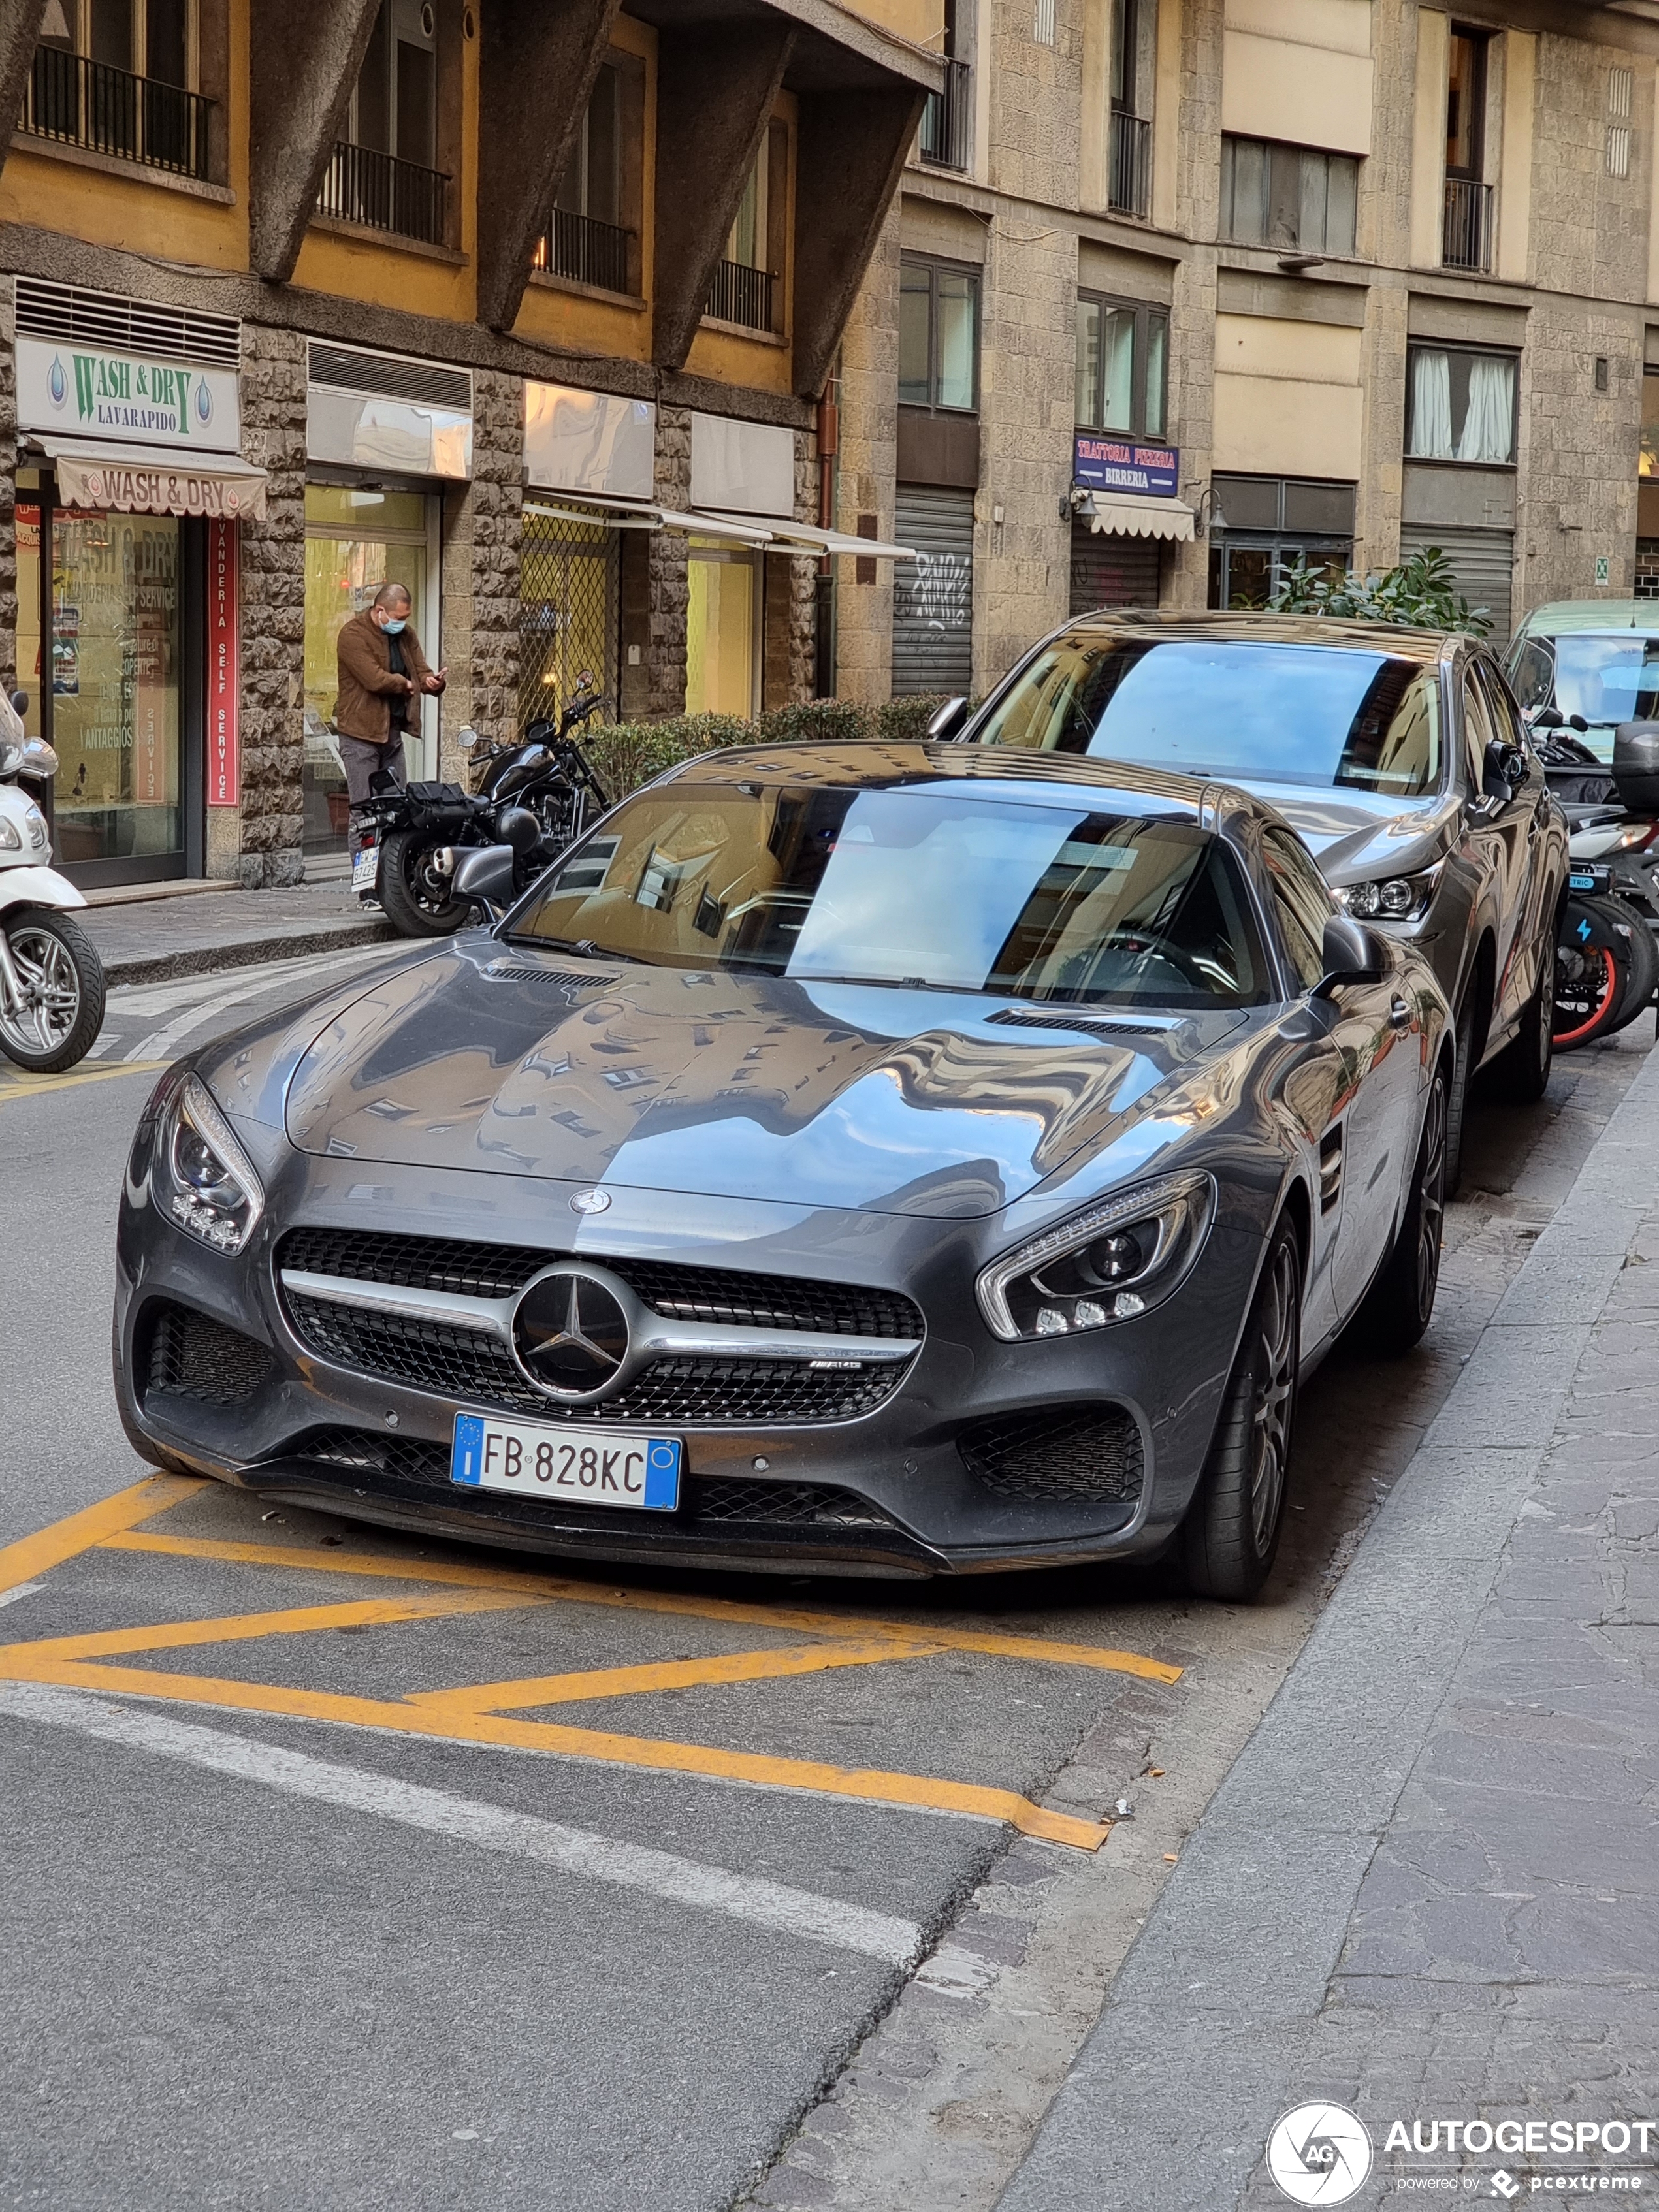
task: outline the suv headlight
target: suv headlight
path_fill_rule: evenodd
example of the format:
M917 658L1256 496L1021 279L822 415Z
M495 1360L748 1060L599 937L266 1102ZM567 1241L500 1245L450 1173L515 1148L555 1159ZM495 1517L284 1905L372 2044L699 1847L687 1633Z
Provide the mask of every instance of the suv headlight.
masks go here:
M1335 887L1334 897L1354 918L1364 921L1412 921L1420 918L1431 902L1442 871L1441 862L1419 873Z
M1101 1203L1004 1255L981 1273L975 1291L991 1332L1006 1341L1085 1332L1142 1315L1167 1299L1184 1279L1200 1251L1215 1210L1215 1183L1208 1173L1196 1172L1167 1177Z
M155 1157L161 1181L167 1194L167 1212L179 1225L211 1248L229 1255L243 1251L263 1213L264 1191L256 1170L205 1085L192 1074L179 1082L162 1113Z

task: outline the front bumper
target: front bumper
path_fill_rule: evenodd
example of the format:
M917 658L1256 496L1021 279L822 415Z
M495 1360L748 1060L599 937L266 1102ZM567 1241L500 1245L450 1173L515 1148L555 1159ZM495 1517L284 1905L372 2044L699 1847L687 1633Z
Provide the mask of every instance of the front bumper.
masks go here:
M353 1518L466 1540L611 1561L893 1576L981 1571L1144 1555L1162 1547L1186 1510L1204 1463L1261 1249L1259 1232L1220 1218L1192 1278L1152 1315L1088 1336L1005 1345L985 1330L970 1292L984 1224L617 1191L607 1212L578 1219L562 1184L453 1172L413 1173L298 1153L273 1131L237 1130L262 1145L268 1206L249 1251L233 1259L199 1245L150 1203L142 1134L124 1194L118 1242L114 1376L122 1418L137 1449L154 1461ZM320 1352L278 1289L276 1255L285 1237L308 1226L347 1234L511 1244L594 1262L641 1259L895 1291L921 1307L926 1332L901 1383L873 1410L846 1419L801 1421L651 1420L684 1441L683 1503L677 1513L637 1513L458 1488L447 1478L456 1412L504 1410L499 1404L360 1368ZM1114 1424L1125 1445L1114 1496L1065 1495L1066 1452L1039 1449L1054 1425L1075 1418ZM180 1314L234 1333L194 1367L179 1364ZM553 1403L513 1418L568 1419Z

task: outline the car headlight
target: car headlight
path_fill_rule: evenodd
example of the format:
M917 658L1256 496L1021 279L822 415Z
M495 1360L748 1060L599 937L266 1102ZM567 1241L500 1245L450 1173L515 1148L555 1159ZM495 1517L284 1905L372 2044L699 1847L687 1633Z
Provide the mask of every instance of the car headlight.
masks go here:
M1194 1172L1165 1178L1101 1203L1004 1255L982 1272L975 1285L981 1312L994 1335L1012 1341L1085 1332L1142 1315L1168 1298L1185 1278L1200 1250L1215 1210L1215 1183L1208 1173Z
M1376 880L1334 888L1335 899L1356 919L1365 921L1410 921L1418 919L1427 910L1441 873L1441 864L1415 874Z
M167 1192L167 1212L179 1225L211 1248L228 1255L243 1251L262 1215L265 1196L257 1172L204 1084L191 1074L178 1084L161 1115L156 1161Z

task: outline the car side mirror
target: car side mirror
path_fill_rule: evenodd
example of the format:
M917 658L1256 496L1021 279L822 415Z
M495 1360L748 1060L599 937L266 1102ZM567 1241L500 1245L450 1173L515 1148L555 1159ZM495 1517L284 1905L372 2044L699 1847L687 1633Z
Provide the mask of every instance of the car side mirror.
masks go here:
M965 696L954 696L938 709L927 726L927 735L929 741L949 741L957 736L968 716L969 702Z
M474 907L488 910L503 908L511 904L514 896L514 848L509 844L468 848L458 856L452 879L454 895Z
M1506 802L1526 780L1528 770L1526 757L1521 748L1500 739L1492 739L1486 746L1484 757L1483 793L1486 797Z
M1376 981L1387 972L1390 963L1386 942L1372 929L1346 915L1334 915L1325 923L1322 949L1324 974L1311 995L1326 999L1339 987Z

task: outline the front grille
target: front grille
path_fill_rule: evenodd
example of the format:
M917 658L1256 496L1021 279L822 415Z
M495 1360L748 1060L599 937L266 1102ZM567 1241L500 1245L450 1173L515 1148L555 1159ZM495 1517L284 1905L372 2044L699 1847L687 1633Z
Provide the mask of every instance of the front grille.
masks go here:
M644 1304L669 1318L921 1341L924 1331L921 1312L909 1299L894 1291L653 1261L605 1256L594 1261L628 1283ZM290 1233L277 1255L278 1267L480 1297L510 1296L547 1265L571 1255L507 1245L307 1227Z
M895 1524L878 1508L850 1492L828 1485L763 1482L740 1478L702 1479L690 1475L684 1480L680 1512L666 1518L682 1523L821 1529L876 1528L891 1530ZM304 1440L292 1456L349 1472L383 1476L453 1493L450 1449L443 1443L344 1429L319 1431ZM489 1498L490 1508L519 1506L577 1525L615 1528L619 1518L615 1510L497 1492L471 1493Z
M963 1464L987 1488L1001 1496L1055 1502L1128 1502L1139 1497L1144 1475L1141 1437L1134 1419L1122 1407L1087 1403L1046 1414L1004 1417L967 1430L957 1441Z
M906 1371L904 1363L820 1370L799 1360L664 1359L647 1365L623 1390L595 1405L565 1407L531 1387L501 1341L475 1332L335 1304L289 1292L287 1301L297 1334L313 1349L337 1364L408 1383L445 1397L527 1413L545 1419L741 1426L835 1421L871 1412L890 1395Z
M182 1398L222 1408L240 1406L252 1399L273 1371L275 1361L269 1348L217 1322L186 1308L167 1304L151 1322L144 1395Z

